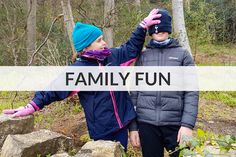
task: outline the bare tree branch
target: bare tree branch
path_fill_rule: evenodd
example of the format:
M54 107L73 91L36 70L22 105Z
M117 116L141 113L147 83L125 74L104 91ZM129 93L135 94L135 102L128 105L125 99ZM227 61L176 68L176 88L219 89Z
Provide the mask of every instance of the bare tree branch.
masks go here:
M51 32L53 26L57 20L63 16L63 14L58 15L56 18L55 17L51 25L48 33L46 37L42 43L35 51L32 55L29 63L28 64L29 67L33 62L34 58L39 50L40 50L47 41Z
M51 25L48 33L46 37L42 43L34 52L31 57L30 61L27 66L30 66L33 62L34 58L39 51L47 41L51 32L53 26L57 20L63 16L63 14L61 14L57 16L53 21ZM11 106L13 109L13 105L15 101L17 96L18 96L18 91L16 91L12 101L11 102Z

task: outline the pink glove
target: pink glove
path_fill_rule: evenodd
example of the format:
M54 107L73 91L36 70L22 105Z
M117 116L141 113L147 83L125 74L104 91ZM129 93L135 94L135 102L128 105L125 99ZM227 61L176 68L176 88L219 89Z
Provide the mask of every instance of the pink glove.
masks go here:
M157 24L158 24L162 21L156 19L161 17L161 14L157 14L159 10L157 9L153 9L145 19L144 17L144 19L140 24L140 26L146 29L151 26Z
M17 109L9 109L3 110L3 113L6 114L11 114L11 117L21 117L33 114L35 111L34 107L30 104L28 104L24 107L20 107Z

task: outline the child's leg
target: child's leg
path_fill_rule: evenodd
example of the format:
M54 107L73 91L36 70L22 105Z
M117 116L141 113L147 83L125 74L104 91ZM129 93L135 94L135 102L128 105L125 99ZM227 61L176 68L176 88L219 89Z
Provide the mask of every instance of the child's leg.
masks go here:
M177 146L178 148L177 138L178 132L180 127L178 126L164 126L160 128L162 129L161 130L163 135L164 141L164 145L168 152L173 152L176 148ZM179 157L179 151L176 152L170 155L170 157Z
M164 155L164 145L162 135L160 130L159 127L145 123L139 123L139 132L142 149L142 151L143 157L163 157Z

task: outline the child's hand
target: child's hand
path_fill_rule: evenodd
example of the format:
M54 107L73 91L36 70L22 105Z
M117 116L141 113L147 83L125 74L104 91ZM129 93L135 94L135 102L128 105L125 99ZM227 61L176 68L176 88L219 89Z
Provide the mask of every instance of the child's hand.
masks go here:
M130 138L129 136L131 144L133 147L139 148L140 146L140 142L139 135L138 131L130 131Z
M30 104L28 104L24 107L20 107L17 109L9 109L3 110L3 113L6 114L10 114L12 118L13 117L21 117L33 114L35 111L34 107Z
M151 26L157 24L158 24L162 21L156 19L161 17L161 14L157 14L159 10L157 9L153 9L145 19L144 17L144 19L140 24L140 26L146 29Z
M182 126L181 126L179 130L177 138L177 143L178 141L180 145L181 144L183 143L183 137L185 136L192 137L193 130L189 128Z

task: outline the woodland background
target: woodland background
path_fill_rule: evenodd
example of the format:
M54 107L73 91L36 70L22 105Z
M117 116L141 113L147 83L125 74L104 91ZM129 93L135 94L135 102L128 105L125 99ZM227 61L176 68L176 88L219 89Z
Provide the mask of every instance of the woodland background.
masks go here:
M195 61L198 66L208 65L215 66L236 66L236 0L122 0L0 0L0 66L12 66L43 65L47 66L52 65L66 65L70 64L73 51L70 40L71 31L73 27L73 22L79 21L94 24L102 28L105 35L105 39L110 46L116 47L127 41L131 33L141 20L148 15L151 9L157 7L166 8L172 13L182 7L184 16L179 15L179 21L185 22L185 27L180 28L176 31L175 23L173 26L173 37L188 39L183 41L184 44L188 41ZM232 135L236 136L236 92L201 92L198 120L195 132L202 141L198 150L202 152L204 143L217 136L227 143L227 139L231 139L236 143ZM58 131L69 136L77 135L77 132L70 132L70 127L74 127L83 110L77 97L74 97L61 102L56 102L35 114L36 129L45 128ZM12 92L0 91L0 111L6 108L13 108L26 105L33 97L33 92ZM128 154L131 156L140 156L140 152L130 148ZM233 148L229 143L223 146L218 144L223 149ZM179 36L178 30L183 31L184 37ZM88 136L84 135L81 140L88 140ZM177 16L178 12L175 12L173 19ZM147 36L146 43L151 38ZM66 123L62 124L66 119Z
M125 42L129 37L131 33L137 25L150 11L154 7L166 8L172 13L172 3L182 3L184 10L184 18L192 52L195 58L199 56L201 61L201 55L209 55L213 58L217 55L226 55L227 57L218 58L222 61L209 63L214 64L231 65L235 64L235 60L230 59L235 56L236 28L236 0L185 0L183 1L175 0L150 0L70 0L69 2L74 22L79 21L95 24L103 29L105 33L111 28L112 32L106 40L110 46L118 46ZM67 32L68 24L63 17L58 15L63 14L62 2L67 6L68 0L16 0L0 0L0 13L0 65L28 65L33 52L42 44L46 37L52 24L53 20L57 17L57 21L53 25L46 42L38 52L33 63L35 65L65 65L70 62L72 54L72 49L70 45L70 38ZM196 59L199 64L209 64L203 63Z

